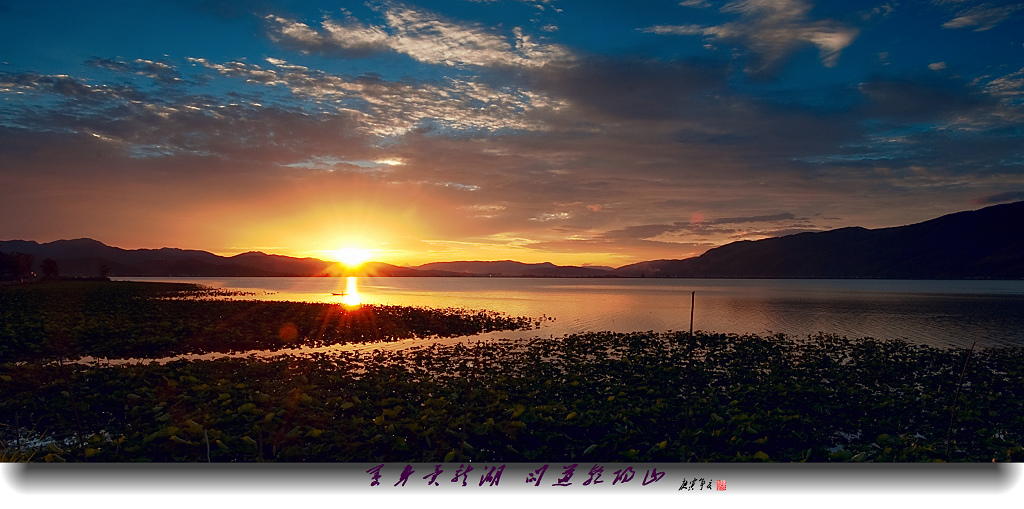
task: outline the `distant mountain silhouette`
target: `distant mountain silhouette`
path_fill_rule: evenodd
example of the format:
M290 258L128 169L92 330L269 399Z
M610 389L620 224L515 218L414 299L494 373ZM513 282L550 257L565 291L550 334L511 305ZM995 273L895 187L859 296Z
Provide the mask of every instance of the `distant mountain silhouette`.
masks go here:
M1024 279L1024 201L947 215L914 225L876 229L853 227L815 233L805 233L756 241L740 241L712 249L695 258L641 262L616 269L613 274L626 277L762 278L874 278L897 279Z
M430 263L414 267L419 270L439 271L457 275L516 277L593 277L610 275L610 270L603 268L568 266L557 266L549 262L530 264L508 260L503 261L462 261Z
M419 270L415 268L403 267L393 265L379 262L368 262L362 264L355 268L347 268L335 275L348 276L392 277L434 277L461 276L461 274L445 273L446 272L427 270Z
M84 239L60 240L42 244L32 241L16 240L0 242L0 251L8 254L19 252L35 256L35 270L39 272L42 260L49 258L56 261L62 275L81 276L143 276L216 277L303 276L317 275L332 267L333 263L311 258L296 258L252 252L225 258L205 251L170 248L128 250L110 246L96 240Z
M484 276L509 277L642 277L735 278L873 278L902 279L1024 279L1024 201L947 215L917 224L877 229L854 227L751 241L739 241L709 250L701 256L687 259L646 261L617 268L560 266L549 263L530 264L513 261L462 261L429 263L415 267L402 267L373 261L351 269L330 261L251 252L225 257L204 251L170 248L125 250L91 239L61 240L42 244L23 240L0 241L0 254L26 253L34 256L34 271L42 273L42 261L48 258L56 261L62 275L220 277L303 276L461 277Z

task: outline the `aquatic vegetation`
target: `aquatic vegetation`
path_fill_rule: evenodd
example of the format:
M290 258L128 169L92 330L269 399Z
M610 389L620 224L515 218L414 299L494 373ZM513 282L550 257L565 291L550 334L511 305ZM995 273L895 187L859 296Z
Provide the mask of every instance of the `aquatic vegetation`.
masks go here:
M1021 461L1024 457L1024 350L1019 348L980 350L965 364L966 352L827 335L802 338L647 332L627 334L593 333L550 339L504 340L400 350L204 361L103 367L36 362L0 365L0 420L6 424L15 412L62 442L33 456L33 461L264 461L393 462L486 461L490 462L619 461L877 461ZM11 428L0 428L5 440Z
M431 336L451 337L498 330L527 329L534 325L531 319L484 311L367 305L352 307L330 304L213 299L231 293L190 284L80 281L60 281L35 284L0 286L0 362L46 358L64 359L88 356L107 358L142 357L152 358L179 354L277 349L382 341Z

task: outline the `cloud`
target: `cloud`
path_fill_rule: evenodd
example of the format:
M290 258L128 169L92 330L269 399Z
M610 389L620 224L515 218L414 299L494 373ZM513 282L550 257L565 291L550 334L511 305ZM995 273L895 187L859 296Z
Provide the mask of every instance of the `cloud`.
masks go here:
M95 58L85 62L86 65L97 68L103 68L124 73L130 73L151 78L155 81L164 84L180 84L184 83L178 71L172 65L162 62L158 62L150 60L139 59L129 62L105 58Z
M274 15L269 15L265 17L268 26L269 37L275 42L287 48L307 53L338 54L345 56L365 56L371 53L384 50L389 48L388 41L389 35L380 27L363 26L355 22L339 23L326 19L322 25L325 33L316 31L304 23Z
M259 15L269 11L273 2L268 0L182 0L182 3L189 5L201 12L219 17L226 20L234 20L248 17L254 14Z
M692 242L696 236L701 236L731 234L738 237L751 236L750 226L745 230L739 231L735 228L721 228L720 225L729 225L763 223L775 223L787 221L799 221L794 214L789 212L776 214L739 217L727 217L706 221L680 221L669 224L655 224L633 225L618 229L608 231L596 237L603 240L629 239L644 240L654 240L675 237L681 242Z
M143 91L127 86L94 85L72 76L0 72L0 94L21 97L0 113L0 124L31 130L75 133L104 141L105 146L138 160L179 156L212 156L262 160L286 165L309 160L313 156L335 158L340 161L393 159L372 150L368 139L399 136L418 131L436 136L451 136L540 131L548 129L542 117L560 107L560 103L539 92L512 87L496 88L474 80L450 78L439 82L388 81L375 76L344 77L291 64L280 58L268 57L266 66L239 61L219 63L202 58L188 58L189 62L222 77L240 80L244 85L231 87L231 92L218 99L202 93L202 89L182 88ZM92 59L89 66L140 75L154 67L147 61ZM451 189L470 189L472 178L440 178L431 180ZM29 98L48 107L38 107L25 101ZM168 63L155 69L173 69Z
M450 78L441 83L419 82L390 82L374 76L348 78L289 64L278 57L266 59L276 68L268 68L237 61L220 64L200 58L189 59L222 75L239 78L249 83L284 88L302 102L315 101L328 111L353 113L364 126L365 131L380 136L400 135L414 129L438 129L458 132L477 131L485 132L527 130L542 130L544 126L525 115L531 111L557 108L558 104L539 94L516 88L498 89L476 81Z
M649 120L686 119L717 108L723 100L723 95L730 95L727 82L729 69L720 63L699 60L666 62L592 58L578 61L570 66L555 66L535 74L533 88L553 97L562 98L578 113L583 110L622 119L642 119Z
M137 100L140 96L138 90L130 86L90 85L85 81L64 74L56 75L46 75L32 72L20 73L13 73L0 71L0 93L16 91L21 93L42 94L55 94L71 100L89 103L106 100Z
M637 224L603 231L599 228L579 229L564 227L550 230L557 233L557 238L549 238L528 246L533 249L554 252L578 252L645 253L646 259L663 258L683 258L697 255L712 247L736 240L751 240L773 236L821 230L804 219L799 219L792 213L775 214L740 217L726 217L709 221L697 220L650 224ZM687 201L690 206L695 202ZM624 263L631 260L624 258Z
M1002 203L1013 202L1024 200L1024 191L1010 191L986 196L975 199L973 203L977 205L990 205Z
M951 29L975 27L973 31L984 31L992 29L1007 19L1015 12L1024 7L1024 4L1004 5L995 6L991 4L982 4L962 11L953 19L943 24L942 27Z
M1 124L29 133L22 143L35 144L29 140L43 140L39 146L98 146L98 152L139 160L180 156L217 156L239 161L250 160L293 162L292 149L307 154L325 144L345 151L365 144L353 113L336 111L329 114L312 114L304 110L261 105L239 101L241 94L231 93L222 100L201 94L188 95L180 91L170 94L163 90L145 92L129 87L111 87L104 85L91 85L73 77L61 75L52 76L30 73L0 75L0 91L31 95L29 103L5 110ZM43 133L61 133L83 142L56 141L46 137ZM70 151L68 157L81 156ZM347 142L359 139L355 145Z
M811 20L809 14L812 6L804 0L739 0L727 4L720 9L723 13L739 15L738 21L712 26L690 25L662 25L654 26L641 30L649 33L679 35L700 35L745 47L754 54L754 58L747 70L753 74L774 72L789 55L808 44L818 47L822 64L828 67L836 65L841 51L850 45L860 32L856 29L831 20Z
M544 222L556 220L565 220L570 218L572 214L565 212L559 212L555 213L546 213L530 218L530 220Z
M772 222L788 220L795 220L796 216L792 213L786 212L787 213L782 213L767 215L750 216L740 217L734 217L720 218L712 221L712 224L731 224L742 223L765 222Z
M992 99L978 89L953 80L928 80L908 78L900 79L875 77L859 85L859 91L868 101L862 113L870 117L892 120L932 120L946 118L952 115L962 115L992 107L995 103Z
M328 18L321 22L321 30L316 30L301 22L274 15L267 15L268 33L272 40L290 49L312 53L364 56L371 53L389 50L405 55L424 63L457 67L492 67L537 68L553 62L566 62L574 57L564 46L540 42L517 27L512 29L511 36L495 34L491 29L479 25L452 21L430 12L418 10L395 4L388 4L380 8L385 23L380 25L365 24L353 19L340 22Z
M986 91L994 96L1010 99L1024 95L1024 67L1022 69L998 78L993 79L989 83L985 85Z
M644 32L665 35L704 35L708 34L706 27L699 25L694 25L657 25L643 29Z

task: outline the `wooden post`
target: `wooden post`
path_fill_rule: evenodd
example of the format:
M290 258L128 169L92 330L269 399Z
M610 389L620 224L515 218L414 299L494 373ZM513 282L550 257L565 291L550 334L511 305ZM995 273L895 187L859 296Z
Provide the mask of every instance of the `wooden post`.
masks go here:
M962 386L963 379L966 373L967 365L977 342L973 342L971 347L967 354L961 374L958 383L955 395L951 409L951 413L950 422L947 435L946 456L946 461L949 462L949 448L952 436L952 428L954 421L956 405L958 400L960 390Z
M693 323L694 311L695 295L695 291L692 291L691 296L691 305L690 324L690 328L689 333L691 337L693 333Z
M693 316L694 312L695 290L691 294L691 304L690 327L689 335L687 339L686 366L685 371L684 395L686 410L686 420L684 436L683 453L683 457L682 461L689 462L692 451L691 447L692 407L692 397L693 387L691 371L692 371L693 333Z

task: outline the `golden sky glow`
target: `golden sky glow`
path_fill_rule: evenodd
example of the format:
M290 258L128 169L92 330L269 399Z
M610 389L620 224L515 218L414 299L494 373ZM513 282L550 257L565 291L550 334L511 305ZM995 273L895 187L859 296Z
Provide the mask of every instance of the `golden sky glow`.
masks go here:
M357 267L363 263L372 260L372 252L366 249L356 247L349 246L336 250L324 251L324 259L328 260L341 262L348 267Z
M0 17L0 240L48 241L87 237L125 249L173 247L231 255L248 251L344 261L346 248L365 250L373 261L412 266L438 261L498 260L615 267L646 260L687 258L731 242L854 226L874 228L911 224L958 211L1024 199L1024 59L1021 9L980 0L885 3L762 0L645 2L642 7L602 0L411 2L290 2L212 2L140 2L122 5L68 1L59 8L23 1Z

